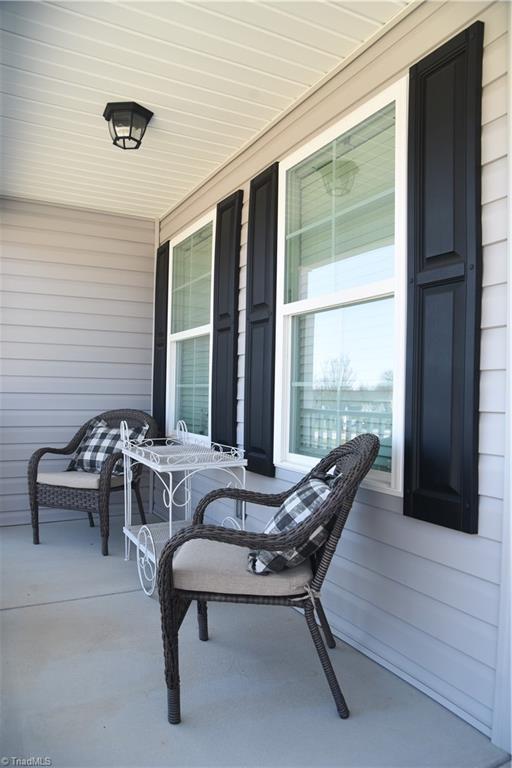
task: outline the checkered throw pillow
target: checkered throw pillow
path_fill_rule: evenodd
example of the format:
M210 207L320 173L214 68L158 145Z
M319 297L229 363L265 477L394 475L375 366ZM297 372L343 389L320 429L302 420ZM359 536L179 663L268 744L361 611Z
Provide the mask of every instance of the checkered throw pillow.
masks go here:
M119 427L110 427L103 419L95 419L89 426L76 452L67 469L77 471L99 473L105 460L111 455L122 449ZM148 429L148 424L129 428L129 439L136 442L142 442ZM123 475L123 461L119 460L114 467L113 475Z
M313 477L287 498L264 529L264 533L274 534L288 531L304 521L312 515L329 496L334 477L320 478ZM256 574L265 574L275 572L298 565L317 551L327 539L329 534L329 528L324 525L319 525L306 542L299 547L281 551L256 550L249 553L247 569Z

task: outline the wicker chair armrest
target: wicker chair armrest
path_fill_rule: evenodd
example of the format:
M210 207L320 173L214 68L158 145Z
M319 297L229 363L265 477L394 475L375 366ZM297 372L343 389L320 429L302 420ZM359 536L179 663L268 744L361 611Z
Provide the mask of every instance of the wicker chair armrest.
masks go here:
M33 453L29 461L29 473L30 471L30 464L35 465L37 470L37 465L44 454L48 453L64 455L68 455L74 453L80 444L87 430L89 421L78 430L66 446L60 448L44 447L37 450Z
M63 448L45 447L36 450L30 457L28 465L28 475L29 479L37 480L38 467L41 460L45 454L68 455L74 452L75 448L74 442L73 441Z
M99 488L100 494L110 492L112 474L115 466L118 461L123 458L123 453L119 451L109 455L102 465L100 473Z
M36 491L38 468L40 461L45 454L65 455L69 455L75 452L83 438L87 429L89 422L86 422L75 434L68 444L62 448L44 447L37 450L33 453L29 460L27 472L28 479L29 493L31 499L35 499L37 494Z
M48 447L43 447L36 450L31 456L30 460L35 459L40 460L44 454L48 453L57 454L68 455L73 452L73 449L69 450L69 445L62 448Z
M222 498L226 498L244 502L276 507L280 506L290 493L290 490L279 494L265 494L243 489L235 488L221 488L208 493L199 502L193 516L193 525L203 524L204 515L207 507L210 503Z

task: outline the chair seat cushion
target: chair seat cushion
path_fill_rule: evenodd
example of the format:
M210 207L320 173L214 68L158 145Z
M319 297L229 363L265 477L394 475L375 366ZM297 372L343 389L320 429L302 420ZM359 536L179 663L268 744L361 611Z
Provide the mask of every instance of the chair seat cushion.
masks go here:
M99 485L100 473L96 474L89 472L67 471L61 472L38 472L37 478L37 482L43 484L70 488L85 489L98 489ZM122 476L112 476L111 481L111 487L123 486L124 479Z
M190 591L263 596L293 596L305 593L304 587L312 580L312 572L309 562L304 562L296 567L258 578L247 571L248 549L230 544L203 539L192 539L181 546L174 556L173 563L173 579L175 588Z

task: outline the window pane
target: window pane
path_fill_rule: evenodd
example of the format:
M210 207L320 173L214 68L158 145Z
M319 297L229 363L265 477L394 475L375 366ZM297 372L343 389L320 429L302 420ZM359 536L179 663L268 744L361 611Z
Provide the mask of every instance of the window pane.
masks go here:
M172 263L171 329L171 333L175 333L208 324L210 319L211 274L212 252L212 223L210 223L173 248Z
M367 432L377 434L381 441L381 449L374 468L387 472L391 470L393 367L393 297L293 317L292 333L292 360L290 452L321 458L333 448L359 434Z
M182 341L176 343L176 392L175 401L176 405L175 416L176 422L181 419L185 421L189 431L195 434L208 435L209 393L209 336L203 336Z
M288 171L287 177L286 224L286 259L285 302L320 296L327 293L385 279L393 275L394 245L394 177L395 107L393 103L366 120Z

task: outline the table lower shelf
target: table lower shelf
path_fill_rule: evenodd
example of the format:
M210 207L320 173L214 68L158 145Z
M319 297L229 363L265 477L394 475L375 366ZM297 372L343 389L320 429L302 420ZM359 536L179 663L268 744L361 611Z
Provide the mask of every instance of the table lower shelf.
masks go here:
M170 537L169 522L163 522L159 523L152 523L145 526L140 524L122 527L125 536L137 546L139 544L140 548L153 562L157 562L164 547ZM142 527L149 529L154 546L154 553L150 547L145 546L139 542L139 533ZM180 520L172 522L172 533L174 534L182 528L191 524L191 520Z

